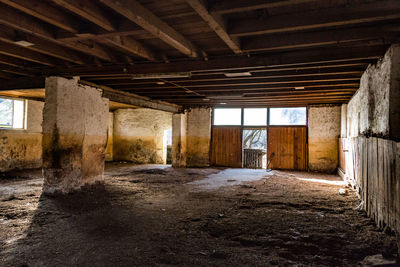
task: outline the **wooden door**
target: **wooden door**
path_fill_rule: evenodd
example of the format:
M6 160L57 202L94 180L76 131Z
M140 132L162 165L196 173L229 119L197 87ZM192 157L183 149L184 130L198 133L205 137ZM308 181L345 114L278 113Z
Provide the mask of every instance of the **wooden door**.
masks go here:
M212 143L212 147L211 160L212 165L216 166L220 166L242 168L242 152L241 131L241 127L213 127Z
M270 165L270 169L304 170L306 170L307 166L307 152L307 138L306 127L269 127L268 132L268 139L267 154L268 158L273 152L275 155Z

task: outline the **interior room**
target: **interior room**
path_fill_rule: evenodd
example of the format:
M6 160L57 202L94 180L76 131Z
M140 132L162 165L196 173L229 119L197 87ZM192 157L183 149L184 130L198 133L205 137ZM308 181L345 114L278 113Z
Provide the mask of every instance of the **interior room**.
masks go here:
M0 0L0 266L313 266L399 266L400 259L400 0L179 0L164 1L146 0Z

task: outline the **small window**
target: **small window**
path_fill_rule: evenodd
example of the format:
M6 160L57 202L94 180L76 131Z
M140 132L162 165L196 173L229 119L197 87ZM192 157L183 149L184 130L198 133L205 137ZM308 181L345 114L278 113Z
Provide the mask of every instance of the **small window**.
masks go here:
M23 129L25 124L25 101L23 100L17 100L4 98L0 98L0 127L4 128Z
M266 126L267 124L267 108L245 108L244 111L244 125L247 126Z
M214 110L214 120L213 124L216 125L241 125L241 108L217 108L215 109Z
M306 125L306 108L304 107L301 107L297 108L270 108L270 125Z

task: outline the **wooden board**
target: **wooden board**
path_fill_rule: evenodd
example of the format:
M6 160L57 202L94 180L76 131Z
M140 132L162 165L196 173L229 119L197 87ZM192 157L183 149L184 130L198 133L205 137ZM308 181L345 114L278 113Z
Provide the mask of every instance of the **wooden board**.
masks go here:
M269 157L272 152L276 154L272 161L270 168L275 169L302 170L306 170L307 166L307 156L306 152L307 140L306 127L268 127L268 134L267 157Z
M214 127L212 137L212 145L211 162L213 166L220 166L240 168L242 167L242 148L241 131L241 127Z

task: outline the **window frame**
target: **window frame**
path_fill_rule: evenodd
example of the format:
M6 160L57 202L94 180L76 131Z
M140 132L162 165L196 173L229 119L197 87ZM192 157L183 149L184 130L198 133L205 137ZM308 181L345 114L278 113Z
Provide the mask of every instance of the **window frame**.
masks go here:
M308 127L308 123L309 119L308 116L309 110L308 106L275 106L271 107L267 106L243 107L227 106L221 107L217 106L212 108L211 125L213 127L232 127L251 128L258 128L279 127ZM288 125L284 124L280 125L271 125L270 122L270 109L272 109L273 108L305 108L306 110L306 120L305 124L297 125ZM214 125L215 109L231 109L234 108L241 109L241 124L239 125ZM265 125L244 125L244 109L247 108L266 108L267 110L267 124Z
M0 99L3 99L12 100L12 124L9 126L4 125L0 125L0 130L10 130L17 131L26 130L27 128L27 99L10 97L6 96L0 96ZM23 127L21 128L14 128L14 101L22 101L23 103L23 119L22 123Z
M287 107L269 107L268 110L268 127L308 127L308 106L291 106ZM286 124L272 125L270 122L270 109L274 109L275 108L283 108L281 109L290 108L305 108L306 118L305 124L300 124L296 125Z
M243 126L243 118L244 114L243 112L243 108L239 107L214 107L212 110L212 120L211 122L213 127L239 127ZM241 120L240 124L232 125L233 124L216 125L214 124L215 118L215 109L240 109L241 115L240 121Z

